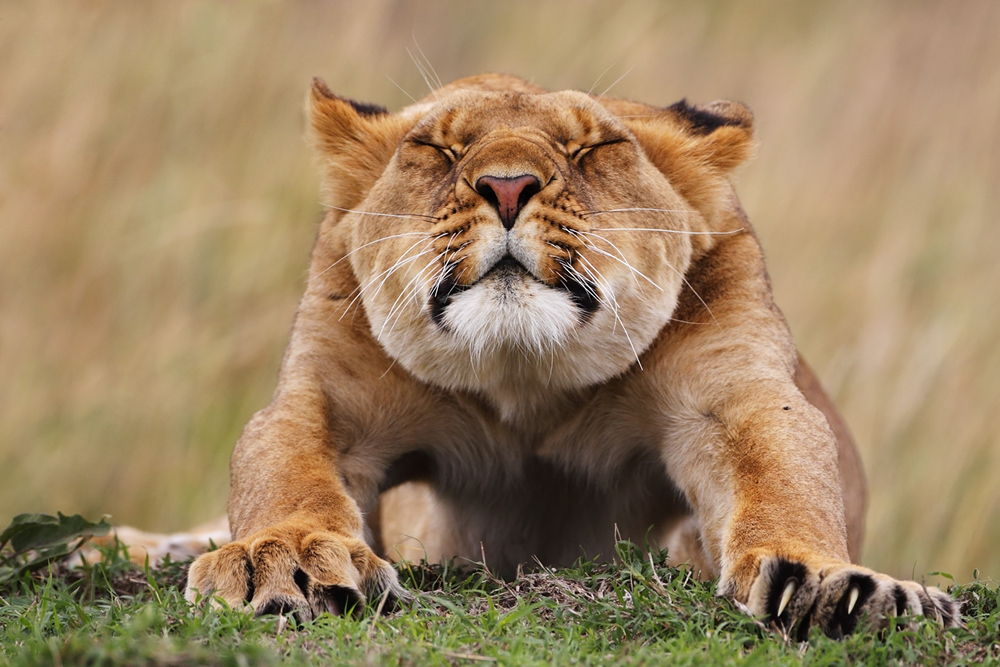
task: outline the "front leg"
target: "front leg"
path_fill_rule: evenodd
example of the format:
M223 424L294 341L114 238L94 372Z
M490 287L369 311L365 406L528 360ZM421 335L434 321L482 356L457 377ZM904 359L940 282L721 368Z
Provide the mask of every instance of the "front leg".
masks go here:
M257 614L293 612L304 620L326 611L338 614L367 602L384 605L408 597L390 564L375 554L365 539L364 511L372 511L386 473L393 460L427 437L431 428L442 424L429 394L389 360L371 336L363 311L344 319L346 300L330 298L329 294L350 294L355 284L342 265L339 271L320 272L326 282L314 280L303 298L273 402L248 423L232 455L229 518L234 542L198 558L189 569L187 599L218 597L233 606L248 602ZM337 263L320 253L318 263L324 268Z
M746 605L751 612L789 630L818 626L830 636L852 633L862 616L878 628L893 614L924 614L950 626L958 622L958 605L945 592L910 581L898 581L850 562L836 440L823 414L809 403L794 383L797 353L779 310L774 306L759 247L752 235L744 234L722 240L692 268L676 314L678 320L649 351L643 391L654 397L663 436L662 456L670 475L684 492L701 527L702 545L720 574L719 593Z
M791 383L762 381L730 397L730 403L712 412L701 436L670 456L673 470L682 470L703 528L703 537L721 571L718 593L744 603L755 616L767 618L786 630L798 630L802 636L813 625L835 638L853 632L863 617L875 628L884 626L892 615L924 614L949 626L958 622L957 603L940 590L910 581L899 581L849 562L835 441L822 415L804 400Z
M193 602L198 596L217 596L233 607L248 602L257 614L294 612L304 621L326 611L337 614L362 606L367 598L378 601L385 595L389 604L407 596L390 565L374 554L364 540L362 514L338 473L336 448L326 424L326 400L320 389L280 392L273 404L250 421L234 452L231 467L230 523L235 541L194 561L189 572L187 598Z

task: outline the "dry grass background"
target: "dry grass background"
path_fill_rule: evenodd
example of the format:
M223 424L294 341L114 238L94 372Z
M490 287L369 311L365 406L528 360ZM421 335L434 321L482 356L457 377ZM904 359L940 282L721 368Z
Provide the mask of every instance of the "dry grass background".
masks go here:
M975 568L1000 577L1000 219L1000 5L995 0L868 2L517 2L197 3L181 0L161 3L12 1L0 3L0 522L20 511L78 511L157 529L179 529L219 514L226 504L228 454L246 418L268 401L302 283L320 207L316 172L302 138L302 101L311 75L321 75L340 94L397 108L428 91L409 55L417 42L444 81L485 70L521 74L549 87L606 90L653 103L742 99L756 111L761 145L757 159L741 173L740 193L768 253L775 290L799 343L846 414L863 451L872 489L865 563L900 576L942 569L966 582Z

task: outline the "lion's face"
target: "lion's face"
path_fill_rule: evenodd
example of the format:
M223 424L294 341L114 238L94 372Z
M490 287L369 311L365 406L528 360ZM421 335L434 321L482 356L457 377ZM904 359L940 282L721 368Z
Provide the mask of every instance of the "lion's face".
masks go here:
M420 379L442 387L479 392L510 416L541 397L600 383L631 368L670 319L693 252L691 232L705 229L705 218L650 160L632 129L591 97L579 92L496 91L458 85L398 114L359 114L341 100L324 95L317 103L340 104L339 112L360 127L381 128L381 172L377 156L365 155L370 164L345 168L339 178L373 178L363 197L334 205L344 213L338 224L348 229L350 260L373 336L395 360Z

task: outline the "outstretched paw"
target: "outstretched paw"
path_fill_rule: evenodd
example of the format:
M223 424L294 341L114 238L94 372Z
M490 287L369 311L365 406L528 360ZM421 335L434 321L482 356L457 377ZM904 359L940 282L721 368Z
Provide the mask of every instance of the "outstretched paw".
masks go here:
M935 620L945 627L956 626L959 621L959 604L948 594L935 587L928 587L914 581L897 580L862 567L846 563L809 564L799 560L774 556L760 558L756 576L750 585L745 604L755 616L762 617L785 632L804 639L811 627L818 626L830 637L840 638L862 627L876 630L887 626L892 616L922 615ZM740 598L731 581L724 578L719 591Z
M308 531L291 527L276 526L198 557L190 567L186 595L188 600L220 598L232 607L248 603L256 614L292 614L300 621L308 621L325 612L337 615L362 609L367 599L387 611L410 596L400 585L391 565L375 555L362 540L324 531Z

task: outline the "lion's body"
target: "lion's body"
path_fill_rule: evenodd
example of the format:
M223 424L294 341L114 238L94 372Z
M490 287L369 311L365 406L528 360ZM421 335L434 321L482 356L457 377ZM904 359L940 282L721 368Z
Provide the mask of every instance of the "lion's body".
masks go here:
M377 551L392 559L443 561L456 556L476 563L485 559L491 570L510 575L518 565L537 559L548 565L567 565L582 557L609 557L617 538L668 547L672 563L689 563L706 578L719 575L717 566L699 547L700 536L683 495L652 456L641 455L653 437L641 416L645 406L629 404L627 382L615 382L578 407L571 419L555 420L561 430L557 438L545 438L538 447L525 452L524 434L513 434L507 429L488 429L476 418L461 431L469 438L464 449L478 459L470 461L449 456L453 469L442 475L423 457L401 461L391 481L408 480L383 492L376 511L367 515ZM836 412L826 414L840 433L840 467L851 561L856 563L863 535L865 483L855 447ZM805 396L820 410L834 409L803 362L796 377ZM564 448L572 451L569 464L552 464L552 455ZM601 429L595 428L594 410L609 417ZM495 451L483 452L483 443L494 443ZM484 464L489 458L500 464Z
M491 75L456 82L397 114L337 98L318 82L309 101L313 132L323 161L330 212L323 222L274 401L250 422L233 455L230 512L234 543L197 561L190 572L191 594L214 592L232 603L248 599L258 612L297 608L313 614L383 590L403 596L384 557L468 558L511 573L522 563L567 564L581 557L610 557L617 536L666 547L675 563L690 562L706 576L721 576L720 591L783 623L819 623L829 632L852 630L859 612L938 608L948 622L955 616L949 597L851 565L860 547L865 497L864 479L851 438L809 369L800 361L784 320L774 303L760 247L730 185L729 172L753 153L752 116L741 104L677 105L665 109L571 92L551 93L516 79Z

